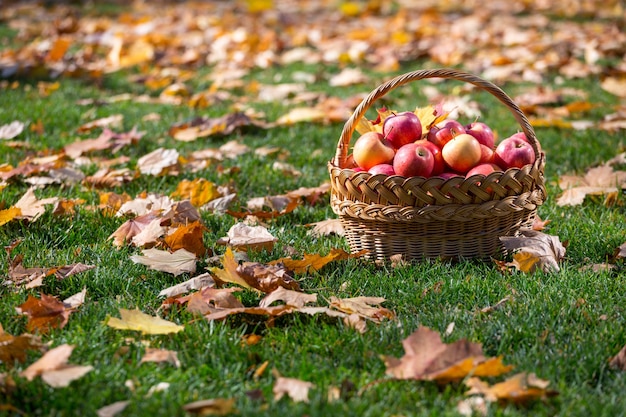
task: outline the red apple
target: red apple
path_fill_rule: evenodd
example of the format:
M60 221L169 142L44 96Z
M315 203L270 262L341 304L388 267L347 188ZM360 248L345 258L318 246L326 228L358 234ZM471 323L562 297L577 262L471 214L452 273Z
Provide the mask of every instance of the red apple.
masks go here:
M382 134L391 144L396 149L420 139L422 135L422 127L421 122L415 113L408 111L388 116L383 123L383 129Z
M401 147L396 153L396 155L393 161L393 167L396 173L397 174L407 177L420 176L427 177L431 176L434 166L435 160L433 155L427 147L416 143L410 143Z
M391 175L395 175L396 173L392 165L390 164L379 164L372 167L368 170L369 173L374 175L377 174Z
M445 163L439 147L433 143L425 139L421 139L413 143L426 147L433 155L434 159L434 166L432 171L431 176L435 176L441 174L445 169Z
M370 131L360 136L355 142L353 150L353 158L357 165L365 170L369 170L372 166L385 163L391 163L395 154L395 150L388 141L384 139L382 134L372 131Z
M465 132L473 136L482 144L492 149L495 147L495 136L491 128L486 124L482 122L474 122L465 126Z
M489 163L493 162L494 151L493 148L488 147L484 144L480 144L481 150L481 157L479 163Z
M468 134L464 133L456 136L446 143L442 149L442 156L447 165L453 170L463 174L479 163L482 154L480 144L476 138Z
M515 137L520 138L529 143L530 143L524 132L516 132L516 133L510 136L511 137ZM537 140L537 147L540 154L542 150L540 143Z
M493 172L502 172L502 169L498 165L491 163L478 164L467 172L466 177L470 177L470 176L478 174L487 175L491 174Z
M444 145L454 137L460 134L465 133L465 129L462 124L457 121L453 119L449 119L438 123L430 129L427 136L427 140L433 143L442 149Z
M494 163L495 163L504 169L513 168L521 168L526 165L534 163L535 159L535 154L531 145L523 139L518 137L510 137L503 140L498 144L494 153Z

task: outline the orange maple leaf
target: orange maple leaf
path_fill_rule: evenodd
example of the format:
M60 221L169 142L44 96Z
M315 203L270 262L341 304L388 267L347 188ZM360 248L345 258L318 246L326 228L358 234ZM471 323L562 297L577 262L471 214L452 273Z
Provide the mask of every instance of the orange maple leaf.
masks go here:
M557 391L547 389L549 382L538 378L533 374L519 373L502 382L490 386L483 381L475 377L470 378L466 381L466 385L471 388L465 395L483 395L486 400L492 402L505 402L519 404L527 403L533 400L559 395Z
M27 301L17 307L21 313L28 316L28 322L26 327L28 332L38 331L41 333L46 333L53 328L63 328L68 322L69 316L72 311L71 309L67 309L63 302L54 297L42 293L40 299L34 297L29 295Z
M29 334L25 334L18 336L14 336L4 332L0 324L0 361L8 367L12 367L14 362L14 361L23 362L26 360L27 350L32 350L41 349L41 344L39 338Z
M208 230L200 221L196 221L187 225L179 226L173 233L166 236L165 239L165 243L172 252L182 248L192 253L196 254L197 257L201 257L205 255L207 250L203 241L203 233Z
M277 260L270 262L270 264L276 264L280 263L295 273L309 273L320 269L329 263L335 261L353 258L357 258L368 252L365 250L350 254L342 249L334 248L327 255L323 256L319 254L305 254L302 260L295 260L290 257L281 258Z

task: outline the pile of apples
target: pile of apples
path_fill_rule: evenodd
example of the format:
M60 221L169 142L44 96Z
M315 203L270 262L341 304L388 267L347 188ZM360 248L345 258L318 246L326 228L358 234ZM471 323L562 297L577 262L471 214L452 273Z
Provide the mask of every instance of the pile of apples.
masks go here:
M493 131L486 123L476 121L465 125L456 120L448 118L424 129L418 116L411 111L388 115L383 121L382 132L370 131L358 137L353 148L354 171L366 171L373 174L398 175L406 177L418 176L427 177L438 176L446 179L457 176L469 177L476 174L487 175L496 171L504 171L510 168L520 168L535 161L535 154L532 146L522 131L502 140L496 145L496 139Z

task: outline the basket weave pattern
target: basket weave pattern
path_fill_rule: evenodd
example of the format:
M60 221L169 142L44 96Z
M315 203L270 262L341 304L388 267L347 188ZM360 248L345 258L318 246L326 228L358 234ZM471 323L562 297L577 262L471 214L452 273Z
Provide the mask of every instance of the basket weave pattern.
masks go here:
M399 76L377 87L361 102L344 126L335 157L328 165L331 181L331 206L342 222L352 251L368 250L371 259L387 259L393 255L402 254L406 259L475 257L486 259L494 255L501 249L499 237L514 235L522 228L532 225L538 206L544 203L546 196L544 177L545 155L540 153L535 133L527 119L516 104L497 86L471 74L451 69L415 71ZM478 175L468 178L458 177L447 179L436 177L428 178L375 175L346 168L349 145L358 121L375 101L397 87L425 78L437 78L452 79L470 83L490 93L507 106L533 146L537 158L534 164L487 175Z

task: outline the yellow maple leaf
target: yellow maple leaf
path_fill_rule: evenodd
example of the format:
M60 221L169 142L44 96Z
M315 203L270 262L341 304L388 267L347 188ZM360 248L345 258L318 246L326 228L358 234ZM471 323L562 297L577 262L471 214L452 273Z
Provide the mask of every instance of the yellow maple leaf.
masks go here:
M527 252L518 252L513 255L513 261L509 264L512 266L523 272L533 272L536 268L541 258L534 254Z
M13 206L9 208L4 210L0 210L0 226L1 226L9 222L17 217L22 215L22 210L18 207Z
M148 315L142 312L138 309L130 310L119 308L121 318L109 317L106 320L106 324L110 327L122 330L134 330L142 332L144 334L163 334L176 333L182 331L185 327L158 317Z
M246 281L237 271L238 264L235 258L231 247L227 247L227 248L221 261L224 268L222 269L216 267L210 268L210 272L216 276L219 280L225 283L233 283L249 289L251 287Z
M423 134L427 133L431 126L443 120L447 117L447 114L442 115L438 115L436 110L433 106L429 105L425 107L417 107L414 112L418 117L420 121L422 126Z
M203 178L199 178L192 181L184 180L179 183L176 190L171 195L171 197L177 197L183 199L189 199L191 203L194 207L199 207L220 196L220 192L215 184Z

